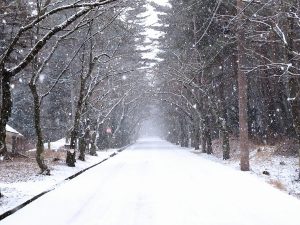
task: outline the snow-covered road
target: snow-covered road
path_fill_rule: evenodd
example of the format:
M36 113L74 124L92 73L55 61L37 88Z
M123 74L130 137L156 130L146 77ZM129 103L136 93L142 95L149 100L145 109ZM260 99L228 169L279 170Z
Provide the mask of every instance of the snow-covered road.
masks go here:
M278 225L299 225L300 201L277 190L252 175L240 172L217 163L199 157L188 151L177 147L161 140L152 138L153 139L142 139L137 143L117 156L90 170L42 197L0 222L1 225L42 225L166 225Z

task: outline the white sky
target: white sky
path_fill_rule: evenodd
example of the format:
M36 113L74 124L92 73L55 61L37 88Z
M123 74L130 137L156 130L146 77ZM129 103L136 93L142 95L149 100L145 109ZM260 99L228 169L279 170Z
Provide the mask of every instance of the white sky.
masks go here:
M147 46L144 47L147 49L152 49L150 53L148 53L144 54L144 58L156 59L157 57L157 53L159 53L158 43L153 43L155 42L151 41L151 38L159 38L162 34L161 32L154 30L150 28L146 28L146 32L145 32L148 38L146 40ZM152 6L148 5L148 13L147 11L148 18L146 19L145 26L149 26L154 25L157 23L158 23L158 14ZM168 0L148 0L148 2L154 2L161 5L166 5L168 4Z
M149 12L148 11L149 16L146 23L148 25L150 25L157 22L158 20L157 14L159 14L153 10L155 9L149 5L148 4L148 8ZM154 2L161 5L168 5L168 0L148 0L148 2Z

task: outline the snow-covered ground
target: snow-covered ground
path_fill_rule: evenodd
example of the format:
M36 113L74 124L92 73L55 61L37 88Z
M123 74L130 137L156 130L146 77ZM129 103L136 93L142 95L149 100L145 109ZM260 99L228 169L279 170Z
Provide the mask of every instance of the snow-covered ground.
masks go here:
M28 224L33 225L65 225L69 224L78 225L86 224L91 225L101 224L110 225L202 225L299 225L300 201L280 191L249 173L239 171L202 157L197 157L189 150L183 149L158 139L141 139L140 141L115 157L92 169L70 181L64 183L51 192L43 196L14 214L1 221L2 225Z
M67 167L63 161L60 165L56 165L51 168L51 176L48 176L36 174L29 174L27 177L20 181L17 181L13 174L9 177L13 178L8 183L9 178L3 179L0 178L0 183L1 193L5 196L0 199L0 214L1 214L19 205L35 196L56 186L63 184L65 179L74 174L99 162L106 158L109 158L110 155L117 151L112 149L110 150L98 152L98 156L94 156L86 155L86 161L84 162L77 159L76 167ZM56 150L64 145L64 141L59 141L54 143L53 148L54 146Z
M50 148L54 150L58 150L63 147L64 147L65 143L66 145L66 140L67 139L63 138L58 140L54 142L51 142L50 144ZM44 146L46 148L48 148L48 143L45 143Z
M276 146L259 146L251 145L250 150L250 173L257 176L261 179L277 188L283 191L300 199L300 182L297 181L298 177L298 163L299 161L297 156L291 156L293 155L285 156L276 154ZM239 160L239 151L231 151L231 159L226 161L222 160L222 148L220 144L216 141L213 145L214 153L213 155L209 155L201 153L201 151L195 151L191 149L187 149L201 157L227 165L238 170L240 169ZM235 140L231 140L231 149L238 149L238 142ZM267 175L263 173L267 171Z

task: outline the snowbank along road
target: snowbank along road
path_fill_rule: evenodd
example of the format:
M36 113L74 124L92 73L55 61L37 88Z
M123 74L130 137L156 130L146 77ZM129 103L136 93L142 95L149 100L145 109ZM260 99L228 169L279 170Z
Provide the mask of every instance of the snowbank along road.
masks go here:
M300 201L275 189L257 178L247 173L237 171L214 162L209 161L159 139L140 139L136 144L112 159L107 161L59 187L55 190L44 196L0 222L3 225L14 225L18 224L27 225L107 225L299 225Z

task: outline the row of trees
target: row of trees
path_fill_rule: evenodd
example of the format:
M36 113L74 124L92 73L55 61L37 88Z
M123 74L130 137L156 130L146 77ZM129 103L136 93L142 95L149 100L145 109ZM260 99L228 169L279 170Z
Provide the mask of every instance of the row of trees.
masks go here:
M292 137L300 140L300 117L299 76L300 3L295 0L250 1L232 0L221 1L171 0L167 6L151 3L159 13L160 24L152 27L162 32L164 37L154 41L160 43L159 64L154 64L143 57L146 41L143 30L143 23L147 2L138 0L130 2L111 0L70 0L66 1L46 0L26 1L16 0L0 2L0 15L2 20L0 49L1 97L1 111L0 134L1 154L7 155L5 140L5 126L9 120L17 128L32 137L36 137L37 147L37 161L42 171L48 173L48 168L43 159L43 143L47 140L60 138L62 133L67 135L70 140L70 149L74 149L79 138L80 159L84 160L84 155L87 145L85 137L91 137L91 154L95 154L96 147L102 148L125 145L134 137L142 120L152 112L165 115L165 127L167 139L187 147L191 139L193 147L209 154L213 153L212 140L221 137L223 141L223 160L230 159L230 135L240 136L241 170L249 170L249 161L248 138L264 143L271 143L281 138ZM75 165L75 151L68 151L66 162L70 167Z
M165 110L168 115L169 127L173 130L167 137L174 142L186 147L190 138L195 149L199 149L201 144L202 152L212 153L212 140L221 137L223 141L223 160L230 159L230 153L229 136L234 135L240 137L241 170L249 170L249 161L248 138L264 143L272 143L280 138L295 137L300 143L300 97L299 93L300 57L300 2L296 0L261 0L257 1L229 0L221 1L169 0L169 6L153 5L160 13L160 26L153 26L164 33L164 37L160 39L162 52L159 57L163 59L157 69L157 87L154 91L153 96L157 96L160 101L169 105Z
M136 47L144 42L142 31L143 14L146 10L144 1L131 1L130 5L126 1L106 0L70 0L66 1L52 0L39 0L31 1L16 0L12 1L0 1L0 18L2 22L0 33L1 37L0 48L1 105L0 140L0 154L9 157L5 141L6 135L5 128L8 121L26 135L28 139L35 137L36 141L36 159L42 173L48 174L49 170L44 160L44 142L67 136L70 142L70 149L67 154L66 162L68 166L75 166L77 141L80 150L79 159L84 160L86 151L91 144L90 154L96 154L96 148L120 147L129 144L134 137L143 115L143 110L147 112L140 102L140 97L138 90L143 87L143 76L144 70L147 66L147 60L142 59L142 51Z

